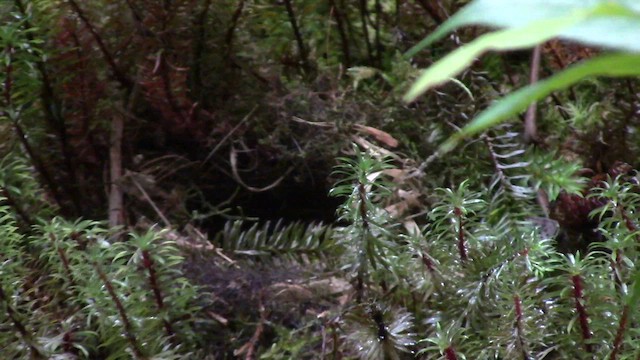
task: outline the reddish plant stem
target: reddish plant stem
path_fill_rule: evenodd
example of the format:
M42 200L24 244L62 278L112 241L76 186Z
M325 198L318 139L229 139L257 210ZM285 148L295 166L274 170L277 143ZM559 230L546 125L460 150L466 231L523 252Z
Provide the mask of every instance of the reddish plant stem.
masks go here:
M454 346L449 346L444 350L444 354L447 360L458 360L456 353L453 347Z
M432 260L431 260L427 254L423 252L421 255L421 258L422 262L431 274L433 275L435 271L435 267Z
M63 203L61 194L58 191L54 181L43 161L36 153L27 139L27 135L18 122L17 119L12 119L12 124L19 140L22 145L23 146L33 165L44 181L45 185L49 188L56 204L62 208Z
M35 224L35 223L23 208L19 204L19 202L15 199L13 197L6 187L0 187L0 193L5 199L7 203L26 224L29 228Z
M359 183L358 186L359 206L358 210L360 215L362 224L361 249L360 251L361 255L359 262L357 277L357 284L356 288L357 292L356 300L359 304L362 301L364 289L364 279L366 272L367 251L373 251L367 247L369 232L369 223L366 205L366 189L364 183Z
M126 4L130 11L134 20L134 25L139 34L146 36L153 36L156 34L152 34L148 27L144 24L144 20L142 15L132 2L131 0L125 0Z
M61 200L62 198L53 182L52 177L48 175L50 180L46 180L55 199L59 206L64 210L71 210L72 214L79 216L82 213L80 195L76 186L78 182L76 178L76 170L73 164L73 152L68 140L68 136L64 120L61 113L62 105L61 101L55 96L51 79L45 65L45 61L37 60L35 63L41 78L41 86L40 98L47 125L55 134L60 144L63 159L63 163L67 171L66 179L61 182L61 188L70 196L73 209L66 209L63 202ZM27 18L29 17L27 10L21 0L15 0L15 3L21 13ZM25 21L22 26L27 30L35 29L29 21ZM33 41L34 37L31 31L27 31L26 36L29 41Z
M525 142L529 143L536 142L538 137L537 130L536 118L537 106L537 102L533 102L527 110L525 117L525 129L524 134ZM541 45L537 45L533 51L530 72L530 85L535 84L539 80L541 56Z
M454 214L456 215L458 223L458 241L457 245L459 253L460 259L464 262L468 260L468 257L465 244L465 237L464 230L462 213L461 209L456 207L454 210Z
M27 330L26 326L22 323L18 317L17 312L9 302L9 300L5 293L3 288L0 285L0 300L6 304L6 308L5 310L8 316L11 320L15 328L31 352L33 358L42 359L46 358L38 348L32 344L32 336Z
M36 170L40 175L49 189L56 203L60 206L62 205L62 199L52 178L40 157L36 153L31 146L27 139L27 135L14 117L10 117L13 127L17 134L19 140ZM5 51L9 58L9 64L6 69L6 79L4 85L3 96L5 101L4 108L11 108L12 104L11 92L13 83L12 78L13 66L11 61L14 50L9 46ZM4 111L0 111L0 114L9 115ZM19 1L16 3L20 6L21 2Z
M625 225L630 232L635 232L639 229L636 225L628 215L625 209L622 205L617 206L622 218L624 221Z
M79 354L79 350L73 345L73 331L68 331L64 333L63 338L62 347L65 352L77 355Z
M418 4L423 8L436 23L438 25L442 24L445 20L445 19L440 13L437 8L433 5L431 1L427 0L417 0Z
M614 340L613 349L609 357L610 360L615 360L621 348L623 341L625 331L628 320L630 307L626 304L623 309L615 339Z
M337 360L340 358L339 355L339 348L340 344L339 340L341 338L338 336L337 325L333 324L332 327L333 348L332 350L333 360Z
M571 278L573 284L574 292L574 298L575 302L576 310L578 314L578 318L581 329L581 333L585 348L586 352L593 353L593 346L589 342L592 336L589 325L588 315L584 303L585 299L584 299L582 279L581 279L580 275L573 275Z
M93 266L96 272L103 283L116 308L123 325L125 336L130 345L130 347L134 354L136 359L143 359L145 358L135 335L130 321L125 309L114 288L111 282L98 263L94 261Z
M610 265L612 272L613 277L615 282L616 288L618 291L622 291L622 280L620 277L620 271L622 264L622 252L620 249L616 249L618 250L615 250L615 261L612 259L610 259Z
M113 56L107 48L102 38L93 25L89 20L84 12L75 0L67 0L73 10L87 28L93 37L110 68L115 79L126 89L131 89L133 85L132 80L127 77L120 69L118 65L117 65Z
M66 274L70 285L74 285L75 284L72 273L70 263L67 256L66 255L65 251L56 244L56 238L54 234L50 234L49 237L51 241L53 246L56 248L57 252Z
M242 14L244 8L245 2L244 0L240 0L232 16L231 23L229 27L226 32L225 41L227 48L227 57L232 51L233 39L233 35L237 26L239 20ZM206 7L208 7L210 2L207 2Z
M143 262L143 266L148 270L149 274L149 283L152 290L154 294L156 305L159 311L162 312L165 310L164 300L158 283L157 275L155 267L155 263L148 250L143 250L142 253ZM167 336L171 337L175 334L170 323L166 318L162 320Z
M103 152L100 149L92 128L91 129L92 112L90 109L90 101L87 97L91 90L91 86L87 82L87 73L90 71L87 67L85 58L86 58L82 50L82 45L77 33L74 29L71 33L74 44L76 48L76 55L78 63L82 65L82 79L81 83L82 91L81 107L82 119L82 133L86 138L93 155L98 162L100 169L104 168L105 160ZM103 191L94 192L99 198L100 203L105 203L106 201Z
M530 355L528 354L523 336L524 336L523 323L523 318L522 303L521 299L519 295L514 295L514 300L513 298L514 303L515 313L516 320L515 325L516 334L518 345L522 354L523 359L526 360L530 359Z

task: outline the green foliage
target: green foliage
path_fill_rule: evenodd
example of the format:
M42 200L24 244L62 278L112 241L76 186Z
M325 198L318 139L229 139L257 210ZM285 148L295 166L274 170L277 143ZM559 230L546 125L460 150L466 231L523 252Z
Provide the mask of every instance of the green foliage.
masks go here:
M411 51L411 55L458 27L471 24L482 24L508 28L482 36L470 44L456 50L425 71L405 96L405 100L412 101L428 89L441 83L461 72L480 54L489 50L503 51L534 46L558 36L588 44L602 46L616 50L631 51L627 53L604 55L575 66L546 80L532 84L505 97L480 114L466 127L442 145L441 151L450 151L461 139L480 132L507 120L527 107L530 103L540 100L554 91L564 89L585 78L597 76L625 77L638 75L637 44L624 40L640 34L640 17L637 6L625 1L599 1L594 3L570 2L547 7L541 6L535 1L508 2L479 0L471 3Z
M284 226L280 221L274 225L267 221L262 225L255 223L249 229L243 230L245 223L240 221L226 223L224 230L218 233L212 242L220 245L222 249L236 256L241 257L260 259L267 261L275 259L304 262L308 260L319 259L328 260L326 254L334 254L338 252L334 240L332 226L320 224L308 224L294 223Z
M516 91L507 96L477 116L471 123L442 146L443 151L451 150L460 139L480 132L498 124L527 108L531 102L540 100L554 91L564 89L585 78L593 76L627 77L639 74L637 65L640 61L640 56L633 54L612 54L599 57L574 66L565 71L545 80L536 83Z
M632 1L536 1L532 0L420 1L187 1L95 2L37 0L0 3L0 219L0 343L5 358L158 359L264 358L459 359L527 359L636 358L640 350L634 323L638 318L638 185L631 172L599 182L616 161L638 162L636 83L625 79L581 81L596 76L624 77L638 74L638 5ZM485 64L474 61L486 51L520 50L557 37L624 51L595 58L509 95L492 106L493 100L525 82L522 54L494 55ZM163 231L147 226L107 229L103 223L109 180L110 120L125 117L122 187L128 219L167 217L169 222L206 208L214 210L175 231ZM324 205L307 193L326 193L325 181L338 154L348 153L334 170L332 196L340 201L335 223L301 222L300 202L309 210ZM521 140L521 124L503 124L531 103L553 93L553 98L541 108L541 143L529 149ZM551 209L593 210L591 218L580 219L589 226L575 229L546 217L542 194L549 196ZM486 129L484 136L444 156L436 150L451 135L454 142ZM468 25L488 25L502 30L478 36ZM455 30L455 34L420 57L418 51ZM406 91L411 96L426 95L413 105L397 105ZM567 67L557 63L546 53L541 71ZM419 69L446 52L451 54L420 75ZM432 34L403 58L399 55L426 33ZM563 242L578 242L579 252L567 254ZM590 173L583 165L598 173L590 182L576 175ZM271 219L247 220L252 209ZM285 209L294 215L281 220L273 209ZM214 233L231 218L210 240L193 227ZM273 184L271 193L255 193L267 184Z
M12 330L1 340L6 356L45 358L60 356L119 359L138 358L182 358L200 348L202 339L193 331L203 305L197 288L185 280L180 270L183 259L175 245L155 229L141 235L133 234L128 242L109 241L110 235L101 223L90 221L78 221L71 223L56 217L42 225L36 226L29 237L19 234L15 222L7 212L8 208L3 205L2 277L0 301L3 307L2 326Z
M574 176L581 168L580 164L566 161L552 153L531 152L528 161L529 169L533 183L532 187L537 190L542 189L547 195L550 201L554 201L562 191L568 194L573 194L580 195L585 185L586 179Z
M353 262L357 280L358 297L362 298L365 284L369 282L369 271L379 272L389 268L391 255L396 245L393 241L392 225L389 217L385 210L378 205L382 198L391 192L390 183L384 181L384 170L389 168L389 164L383 159L377 158L354 147L356 159L343 158L342 163L336 167L335 173L344 176L332 190L330 195L345 197L345 201L338 210L339 219L352 224L344 229L340 235L342 243L348 249L347 253L356 254L356 258Z
M402 236L400 231L389 232L395 247L363 247L358 251L384 255L386 276L367 279L368 291L355 299L374 301L375 306L366 314L361 313L363 305L347 308L343 320L346 342L361 350L356 355L363 359L393 358L409 348L428 359L476 358L481 359L508 358L542 358L555 355L560 358L605 357L614 352L632 354L638 349L627 323L636 313L629 302L636 290L635 265L638 254L635 244L637 234L635 213L625 210L636 208L638 200L637 186L618 178L592 190L588 198L598 198L604 206L593 213L600 215L600 230L607 241L594 243L583 253L561 255L551 234L537 231L532 218L534 204L529 196L516 195L508 185L511 180L499 181L489 189L480 189L468 180L456 187L439 189L432 195L438 199L429 213L429 221L422 233ZM367 228L356 211L359 207L359 181L368 181L371 203L365 201L366 209L374 209L377 202L391 195L390 186L377 186L374 182L389 163L358 151L355 160L348 160L338 169L350 180L337 186L346 199L341 215L350 221L344 232L359 234ZM512 152L511 156L500 159L499 165L506 160L524 163L533 170L522 186L530 186L532 190L544 189L554 196L560 193L580 193L584 182L575 176L576 167L547 154L536 152ZM400 342L411 345L394 345L382 337L374 340L376 324L391 332L395 319L404 319L402 329L413 334ZM497 166L508 180L509 173L520 170L519 166ZM366 257L343 257L343 261L357 264ZM398 307L405 316L394 317L392 307ZM371 312L379 311L381 321L377 323ZM392 220L386 219L388 229L394 229ZM488 140L494 147L499 141L495 138ZM395 356L384 352L393 347ZM383 279L384 285L374 286Z
M412 315L402 310L395 309L382 309L375 303L368 306L358 306L349 313L344 319L346 335L346 343L355 349L358 357L362 359L403 359L415 345L415 335L412 331L413 325L413 319Z

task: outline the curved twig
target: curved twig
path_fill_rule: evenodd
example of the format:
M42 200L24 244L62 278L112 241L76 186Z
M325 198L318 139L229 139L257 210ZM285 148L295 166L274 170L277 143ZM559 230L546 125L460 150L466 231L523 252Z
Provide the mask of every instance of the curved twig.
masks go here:
M247 185L240 177L238 172L237 165L237 152L233 146L230 153L230 160L232 171L233 177L237 182L248 190L254 192L262 192L270 190L277 186L293 171L294 167L292 166L279 178L274 182L266 187L258 188Z

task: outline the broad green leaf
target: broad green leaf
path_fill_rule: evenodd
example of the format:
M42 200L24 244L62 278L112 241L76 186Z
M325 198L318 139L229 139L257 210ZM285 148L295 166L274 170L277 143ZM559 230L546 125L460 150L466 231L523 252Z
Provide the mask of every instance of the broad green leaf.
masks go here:
M428 89L448 81L467 67L480 55L488 50L504 51L531 47L555 37L559 31L578 22L582 18L574 17L540 21L525 27L498 31L484 35L471 43L461 47L449 54L426 70L413 85L403 99L408 102L414 100Z
M461 139L478 133L507 120L514 115L526 109L532 102L540 100L552 92L566 88L586 77L599 76L619 77L640 75L640 54L621 53L617 54L604 55L584 62L574 66L554 76L516 91L506 96L481 113L458 133L442 145L440 150L444 152L451 150Z
M529 23L545 19L551 19L561 17L565 17L578 9L585 9L585 0L576 0L560 3L554 2L541 6L540 0L477 0L464 7L445 22L431 34L408 51L404 56L412 57L427 46L441 39L449 33L461 27L472 25L482 25L498 27L510 27L523 26Z
M589 7L585 6L579 7L574 3L573 6L564 8L565 15L526 23L522 26L489 33L447 55L424 72L404 97L404 101L412 101L431 87L444 83L470 65L480 55L489 50L504 51L532 47L560 35L614 48L640 51L640 42L635 40L640 37L640 14L621 4L610 1L590 1L596 5ZM474 7L475 4L481 4L502 3L502 0L482 0L473 3L459 13L426 40L430 41L439 37L453 28L463 24L485 21L492 18L481 14L481 8ZM520 12L523 10L514 8L511 4L511 11ZM503 16L509 14L498 11Z
M480 25L502 28L522 27L538 21L568 17L578 12L592 9L594 17L587 19L583 22L560 32L558 36L565 39L578 41L590 45L608 47L623 50L640 51L640 44L637 40L640 35L640 2L635 0L488 0L475 0L450 18L435 31L407 52L405 57L411 57L430 44L441 39L447 34L463 26Z

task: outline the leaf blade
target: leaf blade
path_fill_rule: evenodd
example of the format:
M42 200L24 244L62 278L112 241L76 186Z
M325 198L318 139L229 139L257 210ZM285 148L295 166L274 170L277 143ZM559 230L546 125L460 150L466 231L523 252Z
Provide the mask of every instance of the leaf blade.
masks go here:
M446 141L439 149L443 152L449 152L462 139L478 133L507 120L512 116L526 109L532 102L540 100L552 92L566 88L587 77L598 76L623 77L627 76L640 75L640 54L626 53L604 55L584 62L554 76L518 90L503 98L481 113L459 132Z
M483 53L491 50L500 51L528 48L555 37L560 30L576 23L580 18L572 17L559 19L543 20L521 28L502 30L484 35L473 42L463 46L452 52L423 72L404 97L405 102L411 102L430 88L442 84L461 72Z

